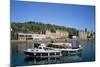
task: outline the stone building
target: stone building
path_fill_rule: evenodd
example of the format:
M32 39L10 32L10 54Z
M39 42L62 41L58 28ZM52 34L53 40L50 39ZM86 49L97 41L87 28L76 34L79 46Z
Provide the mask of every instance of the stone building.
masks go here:
M45 39L43 40L50 39L64 39L68 38L69 35L67 31L62 31L58 30L54 31L46 30L45 34L39 33L18 33L18 40L41 40Z
M79 31L78 35L79 37L79 39L86 40L88 35L88 33L84 31Z
M46 33L46 37L48 38L55 39L59 39L68 38L69 34L67 31L62 31L58 30L54 31L47 30Z

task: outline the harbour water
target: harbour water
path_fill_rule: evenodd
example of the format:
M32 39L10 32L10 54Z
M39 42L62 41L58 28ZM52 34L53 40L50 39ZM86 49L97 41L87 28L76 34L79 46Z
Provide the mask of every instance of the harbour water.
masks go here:
M26 42L11 42L11 65L16 66L32 65L36 65L47 64L53 64L66 63L81 62L95 61L95 42L96 41L92 40L85 41L87 40L83 41L79 41L79 44L81 44L83 48L81 54L79 55L72 55L64 56L57 58L51 58L39 59L26 57L26 56L23 51L24 49L28 48L32 48L33 46L33 42L27 42L27 44L26 46Z

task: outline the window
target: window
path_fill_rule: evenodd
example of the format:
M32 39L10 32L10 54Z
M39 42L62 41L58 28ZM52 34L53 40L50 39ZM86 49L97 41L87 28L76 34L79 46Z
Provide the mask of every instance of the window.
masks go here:
M42 53L42 56L48 56L48 53Z
M60 55L59 51L58 53L57 51L56 55Z
M40 53L36 53L36 56L40 56L41 54Z
M24 35L19 35L20 37L24 37Z
M30 35L24 35L27 37L33 37Z
M55 53L50 53L50 55L55 55Z

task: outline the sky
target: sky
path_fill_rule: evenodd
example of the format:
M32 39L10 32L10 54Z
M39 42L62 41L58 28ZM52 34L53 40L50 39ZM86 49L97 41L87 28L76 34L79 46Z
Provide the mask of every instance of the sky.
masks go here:
M75 28L79 30L84 30L86 27L88 31L95 31L95 6L78 5L68 4L62 4L46 3L34 2L30 2L18 1L12 0L11 3L11 22L22 22L33 21L42 22L46 24L52 24L68 27Z

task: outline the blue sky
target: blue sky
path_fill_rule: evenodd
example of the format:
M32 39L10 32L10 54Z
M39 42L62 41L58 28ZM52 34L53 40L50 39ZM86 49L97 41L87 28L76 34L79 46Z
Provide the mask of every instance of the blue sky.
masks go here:
M31 21L35 21L42 22L47 24L51 24L60 25L62 26L75 28L80 30L83 29L87 28L90 32L91 30L94 31L95 29L95 7L93 6L85 6L79 5L63 4L56 4L46 3L32 2L28 2L12 1L11 4L11 21L20 22Z

